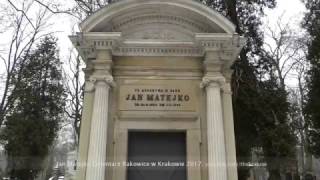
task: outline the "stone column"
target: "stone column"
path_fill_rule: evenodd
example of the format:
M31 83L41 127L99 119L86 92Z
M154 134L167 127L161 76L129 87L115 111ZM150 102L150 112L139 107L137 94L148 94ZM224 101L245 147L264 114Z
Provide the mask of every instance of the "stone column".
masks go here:
M225 141L224 125L223 120L221 97L221 91L220 82L224 79L223 77L219 78L212 78L204 77L202 85L206 90L207 100L207 122L208 156L208 170L209 180L227 180L226 156Z
M237 170L236 151L235 143L234 124L233 114L232 101L232 93L230 85L230 83L229 82L224 84L223 89L223 94L222 96L223 104L224 124L226 144L227 162L227 168L228 180L238 180Z
M107 137L108 113L109 91L113 80L111 75L107 76L103 76L97 77L93 76L90 80L94 82L95 93L94 98L92 118L90 134L90 140L89 145L87 165L86 176L86 180L105 180L105 165L106 159Z

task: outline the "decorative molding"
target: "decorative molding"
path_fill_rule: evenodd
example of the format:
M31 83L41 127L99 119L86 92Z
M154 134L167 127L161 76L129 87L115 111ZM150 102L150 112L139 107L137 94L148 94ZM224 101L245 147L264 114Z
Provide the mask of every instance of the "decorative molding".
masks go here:
M207 50L219 50L229 46L232 42L233 35L222 33L196 33L195 35L195 39L198 45L203 47Z
M188 29L190 30L192 29L197 32L207 33L210 32L214 32L214 30L209 26L199 22L193 21L190 20L179 16L168 15L164 15L159 13L160 14L150 14L137 16L133 17L129 17L123 18L125 20L120 21L115 24L113 24L112 31L117 32L121 31L124 29L128 29L128 27L131 27L137 25L143 25L141 26L148 24L163 24L176 25L182 28Z
M95 87L95 79L93 79L89 78L89 79L85 81L85 85L84 90L85 93L90 93L94 91Z
M182 77L189 78L193 77L199 79L197 78L202 78L203 74L201 68L183 67L167 67L169 66L163 67L152 66L146 67L139 67L139 69L138 70L136 66L114 66L113 69L113 75L116 76L126 76L143 77L147 76L160 77L158 76L165 77L177 77L175 78Z
M93 59L95 59L97 55L96 53L96 49L92 46L83 46L78 48L82 50L79 51L81 51L80 53L82 57L86 60Z
M212 86L218 87L220 88L225 82L225 78L221 75L217 76L207 76L203 77L202 81L200 85L200 88L203 89L207 87Z
M117 56L184 56L199 57L203 56L203 50L195 47L118 47L120 48L116 48L113 50L113 54Z
M90 45L86 39L83 35L83 33L77 33L76 35L70 36L69 37L71 41L78 51L82 58L84 58L86 60L90 59L94 59L96 56L96 51L94 46Z
M108 58L110 57L97 57L96 60L92 60L91 63L93 65L94 69L94 73L97 74L105 75L106 73L106 72L110 74L111 70L112 72L113 61ZM103 59L104 58L106 59ZM101 59L103 60L100 60Z
M92 42L94 47L97 49L112 49L114 44L115 44L115 40L93 40L93 42Z
M215 72L217 71L222 72L230 69L231 66L235 60L241 48L245 43L244 38L236 34L214 33L195 33L193 40L187 39L180 41L169 40L171 39L170 34L166 34L166 29L164 28L159 30L159 34L153 35L149 38L160 38L158 39L127 39L121 35L121 32L100 32L78 33L78 35L70 37L72 41L77 47L81 55L87 62L91 62L94 59L101 59L99 53L106 51L110 51L110 59L112 56L144 56L148 57L155 56L200 57L206 56L205 66L204 67L206 72ZM157 17L161 19L162 17Z
M73 44L77 49L81 56L85 61L92 59L96 59L98 54L98 50L112 50L117 44L118 43L121 36L121 33L109 32L111 33L97 33L94 32L90 33L77 33L77 34L73 36L69 36L69 37Z
M220 73L223 65L224 65L224 62L219 59L219 57L218 57L214 60L205 60L203 63L204 68L203 66L203 68L205 75L209 75L211 74L215 75L216 73Z
M89 80L90 77L94 71L94 69L91 62L87 62L86 65L86 67L82 69L84 73L85 77L85 81Z
M86 83L90 83L88 84L88 88L87 91L89 92L94 90L97 83L99 82L103 82L109 86L110 87L114 87L116 86L116 82L115 84L113 77L110 75L92 75Z
M224 94L228 94L232 95L232 91L230 83L227 83L227 82L223 84L222 89Z
M171 40L175 39L175 35L171 32L167 31L163 31L157 30L159 31L150 31L144 32L144 34L142 38L145 39L156 39L167 40Z
M104 82L111 87L115 87L115 83L112 76L110 75L93 75L89 77L85 82L85 86L84 91L89 93L95 90L95 87L97 82L102 82L100 81Z
M173 119L187 121L195 121L199 119L199 114L196 112L171 112L165 111L161 112L157 111L143 111L145 112L137 111L120 111L119 114L119 119L122 120L137 120L137 119L142 121L146 120L150 121L155 120L153 121L161 119L163 122L163 119Z
M138 75L134 77L132 77L132 75L115 74L117 77L117 79L134 80L150 80L150 76L152 76L152 79L155 80L194 80L201 81L202 79L202 75L187 76L188 74L187 75L183 74L172 74L166 75L168 74L149 75Z
M155 37L160 36L159 39L127 39L121 35L121 33L110 32L106 33L99 33L95 32L91 33L80 33L76 36L70 37L72 41L79 51L84 59L88 60L97 58L98 51L109 50L114 56L179 56L202 57L206 54L215 54L219 51L218 56L221 61L224 61L225 67L229 67L236 58L242 46L242 42L243 38L236 35L223 34L219 33L215 34L209 33L196 33L191 41L187 40L177 41L170 40L170 35L166 33L166 29L160 29L159 32ZM217 56L209 55L207 59L217 58Z
M197 22L202 22L214 29L218 29L229 34L235 32L235 27L228 19L217 12L199 2L187 0L174 0L176 1L168 0L147 0L149 1L141 0L120 0L104 8L99 11L88 18L80 24L82 30L86 32L100 30L104 27L112 27L112 23L116 18L116 21L121 21L121 15L125 18L129 17L124 15L138 16L144 15L148 13L164 15L176 16L178 15L183 17L186 19L193 19ZM134 15L131 11L136 10Z

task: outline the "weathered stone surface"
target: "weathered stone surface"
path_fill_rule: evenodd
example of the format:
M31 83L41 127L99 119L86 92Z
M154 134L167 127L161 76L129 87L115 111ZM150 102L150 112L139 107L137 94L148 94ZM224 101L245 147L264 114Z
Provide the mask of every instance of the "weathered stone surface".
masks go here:
M121 0L110 5L97 12L84 21L81 25L82 32L70 38L87 64L84 110L81 132L79 155L80 163L77 180L126 180L126 166L112 166L107 164L121 164L127 160L128 131L181 131L186 132L187 168L187 179L206 180L237 180L237 175L232 112L231 93L228 87L231 72L230 68L245 41L235 33L235 28L225 17L200 3L190 0ZM87 163L94 166L83 166Z

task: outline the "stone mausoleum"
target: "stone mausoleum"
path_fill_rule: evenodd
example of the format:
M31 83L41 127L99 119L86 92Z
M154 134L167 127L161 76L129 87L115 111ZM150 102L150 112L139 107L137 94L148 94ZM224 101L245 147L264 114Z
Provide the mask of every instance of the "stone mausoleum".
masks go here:
M93 14L81 23L81 32L70 38L86 62L84 105L80 141L77 180L237 180L237 170L230 80L232 72L230 68L244 44L244 39L235 33L235 26L227 19L217 12L194 0L119 0Z

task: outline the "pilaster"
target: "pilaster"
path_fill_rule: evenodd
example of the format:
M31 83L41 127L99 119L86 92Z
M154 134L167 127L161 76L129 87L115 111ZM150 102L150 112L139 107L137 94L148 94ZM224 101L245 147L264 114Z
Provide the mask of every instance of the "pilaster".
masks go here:
M93 106L94 92L93 94L94 85L90 81L86 81L84 89L83 111L82 113L80 135L79 149L79 153L77 167L77 172L76 179L79 180L85 180L86 166L88 158L88 152L90 135L91 123Z
M235 143L234 122L233 116L232 99L232 93L231 88L230 81L227 80L224 84L222 88L222 95L223 109L224 121L225 139L226 141L227 167L228 180L236 180L238 179L237 170L236 149Z

